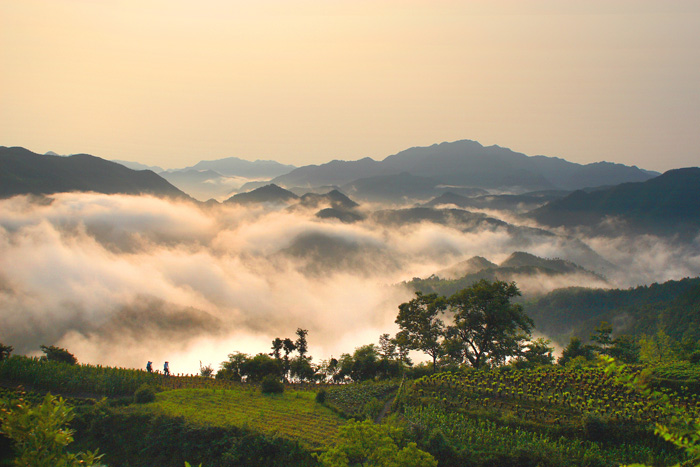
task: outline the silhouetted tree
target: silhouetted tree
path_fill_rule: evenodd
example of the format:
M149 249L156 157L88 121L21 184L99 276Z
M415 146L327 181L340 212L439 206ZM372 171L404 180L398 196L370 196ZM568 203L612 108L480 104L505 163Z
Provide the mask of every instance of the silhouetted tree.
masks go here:
M49 361L63 362L74 365L77 364L77 360L75 356L71 353L65 349L54 346L47 346L41 345L40 348L45 354L45 358Z
M534 322L523 312L521 305L511 303L511 299L521 294L514 282L509 283L501 281L490 282L486 280L482 280L469 287L459 291L448 299L451 309L454 314L454 324L449 327L448 335L453 338L459 338L463 344L463 358L476 368L481 367L488 363L502 363L509 357L519 355L525 342L529 339Z
M294 344L298 353L300 357L304 358L306 353L308 352L308 345L306 337L308 334L308 330L297 328L296 334L298 337Z
M235 352L228 355L229 360L221 363L221 369L217 372L216 377L217 379L221 379L233 381L241 381L244 374L244 366L249 359L247 354L239 352Z
M397 336L397 340L404 342L409 349L422 351L430 356L433 361L433 369L436 370L436 362L442 351L441 343L444 333L444 322L438 317L445 311L447 304L443 297L438 297L436 293L425 295L420 292L416 292L416 297L410 301L399 305L399 313L395 321L401 329Z
M281 358L281 352L283 348L283 341L281 338L277 337L272 342L272 351L269 355L276 359L276 360L280 360Z
M1 361L9 357L13 350L14 350L12 346L8 346L1 343L0 344L0 361Z

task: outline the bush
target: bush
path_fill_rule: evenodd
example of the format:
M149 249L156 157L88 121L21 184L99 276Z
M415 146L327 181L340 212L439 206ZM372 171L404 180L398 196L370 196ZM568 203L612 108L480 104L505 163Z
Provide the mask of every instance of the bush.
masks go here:
M153 387L146 384L144 384L135 391L134 396L134 401L137 403L147 403L155 401L155 391Z
M0 344L0 361L1 361L9 357L13 350L13 346L7 346L1 343Z
M326 389L322 389L317 392L315 399L316 402L321 404L325 403L327 394L325 390Z
M700 364L700 351L696 351L692 353L691 354L689 358L690 363L695 364Z
M609 425L609 420L594 414L587 414L581 419L582 426L586 439L593 441L604 441L610 437L611 433Z
M261 385L261 389L262 393L266 394L277 393L282 393L284 390L284 386L280 379L273 375L267 375L262 381Z
M71 353L65 349L54 346L47 346L41 345L40 348L45 354L45 358L49 361L64 362L73 365L77 364L77 360L75 356Z

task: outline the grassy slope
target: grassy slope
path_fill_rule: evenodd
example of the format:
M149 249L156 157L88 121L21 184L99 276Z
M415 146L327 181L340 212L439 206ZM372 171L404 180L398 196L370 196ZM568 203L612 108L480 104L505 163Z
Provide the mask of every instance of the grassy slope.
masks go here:
M158 394L155 402L144 407L148 410L159 411L172 416L182 416L187 420L197 424L222 427L231 426L246 427L270 434L297 440L303 445L311 449L326 446L335 440L339 427L344 423L343 419L331 410L315 402L315 393L308 391L287 391L280 395L264 395L258 391L238 388L224 390L196 389L186 389L166 391Z

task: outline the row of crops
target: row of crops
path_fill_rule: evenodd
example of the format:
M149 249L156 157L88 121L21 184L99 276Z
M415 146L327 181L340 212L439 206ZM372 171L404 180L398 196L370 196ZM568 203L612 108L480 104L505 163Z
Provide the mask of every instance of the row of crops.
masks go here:
M338 385L327 390L326 403L328 406L348 417L360 418L373 417L382 409L386 401L397 389L398 383L394 381L382 381L380 382L367 382L351 384Z
M562 417L572 414L592 414L614 420L638 422L657 422L665 420L669 415L669 407L616 381L614 377L598 369L572 369L557 367L543 367L534 370L487 371L477 370L458 374L446 373L436 374L420 378L413 383L410 394L422 402L438 401L444 405L458 409L484 409L508 411L522 418L539 418L546 422L561 423ZM682 393L666 390L673 405L681 408L689 414L696 416L700 415L700 396L691 392Z
M234 426L251 428L260 432L299 441L304 446L312 449L326 446L335 440L339 427L345 422L337 414L314 401L315 393L311 391L286 391L282 394L266 395L241 385L234 388L215 390L192 389L171 391L165 391L159 394L155 403L144 407L144 410L160 410L170 415L184 416L187 420L206 426Z
M0 362L0 380L21 384L34 389L63 393L112 396L131 396L143 383L168 389L191 388L206 388L227 386L226 382L198 376L177 376L167 377L160 374L139 370L84 364L76 365L23 356L13 356Z

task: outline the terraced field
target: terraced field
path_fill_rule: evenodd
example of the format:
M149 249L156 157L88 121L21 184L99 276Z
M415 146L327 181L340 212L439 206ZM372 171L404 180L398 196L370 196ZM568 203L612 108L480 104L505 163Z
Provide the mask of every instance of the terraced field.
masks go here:
M254 389L235 388L226 390L198 389L183 389L166 391L158 394L155 403L145 405L146 410L161 411L169 415L178 415L197 424L226 427L231 426L247 427L267 433L299 441L303 446L313 449L324 447L334 442L339 428L345 422L341 417L326 407L315 402L315 393L311 391L288 391L280 395L265 395Z

